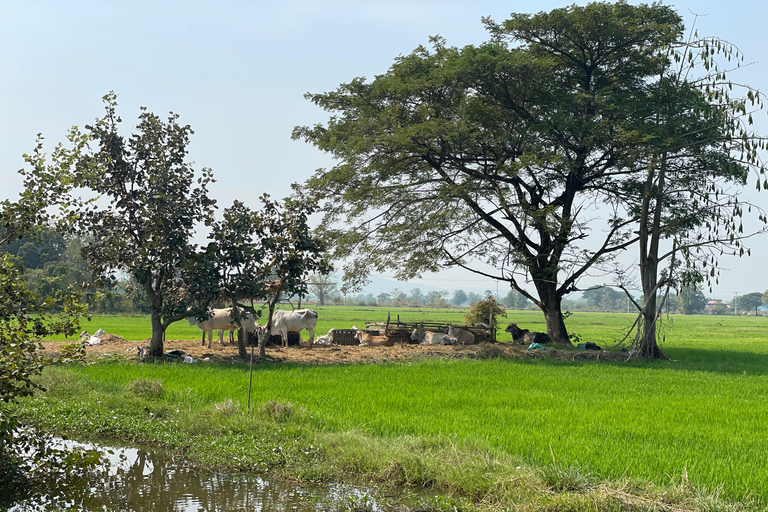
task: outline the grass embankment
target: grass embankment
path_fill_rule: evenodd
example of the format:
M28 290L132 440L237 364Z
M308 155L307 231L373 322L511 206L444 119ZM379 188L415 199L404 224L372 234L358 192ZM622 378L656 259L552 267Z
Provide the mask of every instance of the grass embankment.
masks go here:
M24 412L33 422L75 434L186 448L186 454L203 464L261 471L270 470L308 480L335 480L352 474L387 483L434 486L439 493L457 493L461 504L527 510L764 510L768 504L768 350L765 343L768 318L675 317L663 349L676 361L647 363L601 363L501 360L433 360L407 364L310 366L262 364L255 369L251 413L246 413L247 365L141 365L119 361L47 369L42 379L50 391L23 403ZM568 320L569 327L588 341L607 342L628 322L629 315L578 314ZM510 316L533 329L540 327L532 313L511 312ZM329 310L326 316L359 314Z

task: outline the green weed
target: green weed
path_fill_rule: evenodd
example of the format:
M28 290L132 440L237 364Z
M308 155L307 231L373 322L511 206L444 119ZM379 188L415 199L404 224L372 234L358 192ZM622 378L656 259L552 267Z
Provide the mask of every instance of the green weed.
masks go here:
M161 398L163 393L163 388L162 381L158 379L150 380L141 378L131 381L128 385L126 389L130 392L137 396L150 399L153 398Z

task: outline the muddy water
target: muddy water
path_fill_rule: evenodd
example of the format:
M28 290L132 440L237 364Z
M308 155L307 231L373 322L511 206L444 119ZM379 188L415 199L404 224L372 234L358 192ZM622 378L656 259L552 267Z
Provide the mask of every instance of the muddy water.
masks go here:
M412 510L414 499L403 495L380 496L372 489L335 484L328 486L299 486L294 483L264 480L256 476L237 473L214 473L197 469L170 453L129 448L110 448L107 465L94 476L63 481L47 496L31 499L11 507L10 512L65 510L86 511L172 511L176 512L207 511L233 511L238 510L266 512L281 511L309 511L364 510L369 511ZM90 445L67 442L71 446L94 448Z

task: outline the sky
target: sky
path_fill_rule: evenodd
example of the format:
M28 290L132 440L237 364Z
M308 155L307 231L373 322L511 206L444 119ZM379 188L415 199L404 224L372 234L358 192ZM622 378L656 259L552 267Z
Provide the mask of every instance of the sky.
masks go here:
M133 1L129 2L1 0L0 11L0 199L14 198L22 188L17 170L24 166L22 155L33 150L37 133L44 135L48 152L64 138L70 125L82 126L103 115L102 97L111 90L118 94L118 110L127 131L135 126L141 105L163 117L172 111L195 130L188 150L197 167L211 167L216 181L210 191L222 209L238 199L255 208L263 192L280 199L290 193L290 184L306 180L316 169L333 165L331 158L303 141L291 140L293 127L325 122L329 116L304 98L304 94L330 91L356 77L372 78L387 71L395 58L428 43L429 36L442 35L452 47L481 43L488 38L480 19L486 15L500 22L513 12L535 13L573 4L569 1L532 0L514 1L314 1ZM768 3L761 1L698 1L664 2L674 7L690 27L694 20L700 35L714 35L737 45L750 64L733 78L768 92ZM751 242L753 256L748 259L725 259L721 283L706 295L729 300L736 294L768 290L768 236ZM497 290L496 281L482 280L465 271L451 270L403 285L404 290L420 283L435 287ZM597 277L582 284L602 284L607 278ZM508 291L502 282L501 296Z

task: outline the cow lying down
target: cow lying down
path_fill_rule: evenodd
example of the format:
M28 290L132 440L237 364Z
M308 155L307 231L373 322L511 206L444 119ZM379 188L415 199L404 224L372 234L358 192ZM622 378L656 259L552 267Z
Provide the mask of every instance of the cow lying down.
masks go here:
M423 330L423 329L416 328L412 333L411 340L416 341L420 344L450 345L454 345L458 342L456 338L444 333L437 333Z
M505 330L507 332L511 334L513 339L513 343L518 344L528 345L532 343L548 343L552 340L546 333L530 331L527 329L522 329L514 323L510 323Z
M334 329L330 329L327 334L318 336L314 343L320 345L325 346L329 346L333 344L333 339Z
M394 346L394 340L390 340L387 336L374 336L365 332L361 330L357 330L354 337L359 341L360 346L367 346L371 347L378 346Z
M445 333L457 340L457 344L466 345L475 344L475 336L470 332L464 329L462 329L449 325L446 330Z

